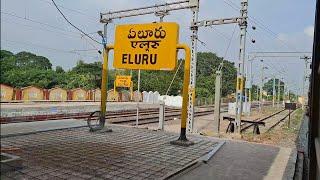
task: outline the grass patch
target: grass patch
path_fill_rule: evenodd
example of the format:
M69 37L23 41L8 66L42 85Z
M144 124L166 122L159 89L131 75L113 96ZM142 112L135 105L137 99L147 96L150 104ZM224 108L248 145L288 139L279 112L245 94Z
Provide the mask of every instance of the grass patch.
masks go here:
M291 117L290 123L290 127L288 127L288 123L284 124L282 127L283 130L289 133L296 133L294 134L298 133L298 132L300 128L301 123L303 114L305 112L301 109L303 108L300 108L296 110Z
M304 112L301 108L300 108L295 111L295 112L291 114L291 118L290 127L287 125L288 119L286 119L286 123L284 123L281 127L281 128L271 130L271 131L257 135L253 135L252 131L249 131L242 134L243 136L243 140L249 141L250 142L254 142L266 144L270 144L285 147L294 147L295 145L295 141L297 133L298 134L302 120L302 119Z

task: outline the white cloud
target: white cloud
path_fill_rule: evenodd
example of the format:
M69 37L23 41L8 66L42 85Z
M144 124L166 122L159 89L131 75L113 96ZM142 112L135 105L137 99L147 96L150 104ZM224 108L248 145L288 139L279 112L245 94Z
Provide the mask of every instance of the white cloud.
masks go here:
M314 27L313 26L309 26L305 28L304 31L305 34L310 37L313 38L314 32Z
M278 35L278 39L282 41L287 41L289 38L289 34L283 33L279 33Z

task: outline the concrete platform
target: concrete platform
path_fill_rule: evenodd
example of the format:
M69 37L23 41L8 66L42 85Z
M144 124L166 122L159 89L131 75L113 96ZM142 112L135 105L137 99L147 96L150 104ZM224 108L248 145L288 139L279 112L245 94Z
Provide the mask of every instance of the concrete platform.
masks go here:
M195 142L194 146L184 147L170 145L170 141L177 139L178 134L165 132L111 125L113 132L109 133L90 133L87 127L81 127L80 122L76 123L68 121L60 121L60 124L53 123L33 125L39 131L48 129L51 131L32 133L26 135L1 138L1 147L21 148L14 153L23 159L23 169L14 172L2 174L0 179L198 179L288 179L292 179L295 167L296 151L292 149L237 141L225 140L194 135L188 135L189 139ZM212 158L204 164L203 160L214 151ZM53 130L64 125L70 129ZM11 130L18 129L22 127L11 127ZM216 148L226 141L222 148ZM1 131L6 128L1 127Z
M286 180L293 179L295 169L295 165L297 153L294 149L277 147L265 145L242 142L229 141L206 163L199 163L196 168L189 169L171 179L178 180L195 180L193 179L202 180L214 179L225 180L258 180L262 179L269 180L279 180L284 179Z
M41 103L19 104L13 104L1 103L1 117L7 117L24 116L37 115L60 114L72 113L76 113L93 112L99 110L100 106L100 102L68 102L46 103ZM136 109L137 103L135 102L107 102L107 111L111 111L126 110ZM159 108L159 104L153 104L140 102L139 105L140 108Z
M90 133L87 128L77 128L35 133L21 136L6 137L1 139L1 144L2 148L19 148L21 150L14 152L23 159L23 168L17 171L2 174L0 179L106 179L161 179L173 173L210 152L219 142L198 137L189 138L196 144L189 147L172 146L169 142L178 138L177 134L166 133L126 127L112 126L113 132L109 133Z

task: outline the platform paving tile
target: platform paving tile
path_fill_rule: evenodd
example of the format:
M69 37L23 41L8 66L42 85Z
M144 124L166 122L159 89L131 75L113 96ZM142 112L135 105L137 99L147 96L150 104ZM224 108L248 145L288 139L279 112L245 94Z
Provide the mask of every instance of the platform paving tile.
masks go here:
M89 132L87 128L79 128L59 130L26 135L1 138L1 146L20 148L15 154L19 156L23 159L23 168L13 172L2 174L1 179L103 179L157 179L173 171L178 169L208 153L215 146L217 142L199 137L188 137L196 144L189 147L172 146L169 142L178 138L176 134L115 126L111 126L114 132L109 133L95 133Z

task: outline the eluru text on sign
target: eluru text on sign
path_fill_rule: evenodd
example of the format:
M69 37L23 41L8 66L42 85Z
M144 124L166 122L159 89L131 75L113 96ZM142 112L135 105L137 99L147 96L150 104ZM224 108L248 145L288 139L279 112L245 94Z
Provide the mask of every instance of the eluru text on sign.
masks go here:
M176 50L176 46L178 42L178 34L179 28L178 24L165 22L165 23L134 24L124 25L120 25L116 27L116 36L114 50L115 54L114 57L114 67L121 69L130 69L153 70L172 70L176 67L177 55Z

